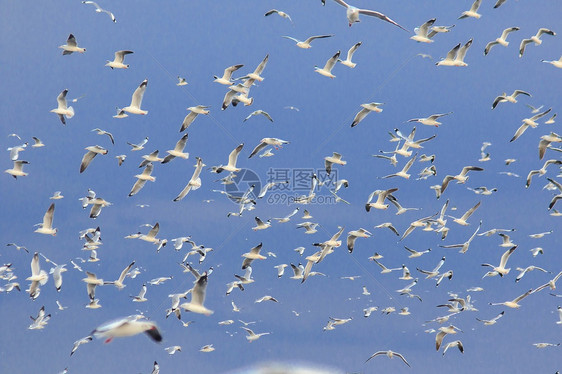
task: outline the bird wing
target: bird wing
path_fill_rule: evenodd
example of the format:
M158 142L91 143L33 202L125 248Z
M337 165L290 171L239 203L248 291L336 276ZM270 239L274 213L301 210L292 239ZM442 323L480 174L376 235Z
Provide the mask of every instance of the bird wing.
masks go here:
M196 283L191 293L191 303L203 306L205 300L206 294L206 289L207 285L208 277L207 273L204 273L196 282Z
M469 41L460 48L457 54L455 59L459 61L463 61L467 52L468 48L471 46L473 39L470 39ZM476 0L478 1L480 0Z
M331 71L336 63L340 55L340 50L329 59L327 61L323 69L329 72L331 72Z
M198 115L198 113L193 112L189 112L184 119L182 123L182 125L180 131L181 132L187 129L195 119Z
M529 126L527 123L523 123L518 129L514 135L511 139L510 142L512 142L519 138L526 130Z
M115 51L115 62L122 63L124 59L125 55L134 53L133 51L125 50Z
M70 46L76 47L77 45L76 39L75 38L73 34L70 34L67 40L67 45Z
M146 180L138 179L133 186L128 196L132 196L138 193L144 186L146 182Z
M506 265L510 255L514 252L517 247L517 245L515 245L502 254L499 267L501 268L505 268Z
M266 55L265 57L255 70L254 73L254 74L259 75L263 72L268 61L269 55Z
M317 39L324 38L332 37L334 35L319 35L317 36L312 36L308 38L303 42L306 44L310 44L313 40Z
M263 142L260 142L254 149L251 153L249 157L250 158L259 152L267 146L267 143Z
M353 55L358 48L362 45L362 42L358 42L349 49L347 55L347 60L351 60Z
M69 89L65 89L58 95L57 100L58 105L59 109L67 109L67 104L66 97L68 90Z
M459 43L454 47L447 53L446 58L448 60L454 60L461 45L461 43Z
M239 145L229 154L228 165L229 166L235 168L236 168L237 159L242 149L243 149L244 143L243 143ZM258 145L254 151L253 151L251 156L256 153L260 151L259 150L255 151L260 146Z
M126 276L126 275L130 270L135 263L135 261L134 261L126 267L121 273L118 279L118 281L122 283L124 280ZM146 293L146 290L145 291Z
M373 16L390 23L406 31L409 31L391 19L387 16L381 13L376 11L363 9L359 9L359 13L364 15Z
M223 75L223 79L228 80L230 80L233 73L235 71L239 69L245 65L239 64L238 64L229 67L225 69Z
M351 125L351 127L353 127L355 126L365 118L370 111L369 109L363 108L357 113Z
M54 215L55 205L56 204L52 203L44 215L43 220L42 227L45 228L52 228L53 217Z
M141 106L143 96L146 90L148 80L146 78L133 93L130 106L138 108L142 107Z

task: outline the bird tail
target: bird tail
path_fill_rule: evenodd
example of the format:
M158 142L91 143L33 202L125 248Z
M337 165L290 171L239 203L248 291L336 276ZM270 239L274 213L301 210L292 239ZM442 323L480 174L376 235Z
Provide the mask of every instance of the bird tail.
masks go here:
M75 113L73 108L74 107L70 106L66 109L70 112L67 114L66 113L66 118L70 119L71 118L73 117Z

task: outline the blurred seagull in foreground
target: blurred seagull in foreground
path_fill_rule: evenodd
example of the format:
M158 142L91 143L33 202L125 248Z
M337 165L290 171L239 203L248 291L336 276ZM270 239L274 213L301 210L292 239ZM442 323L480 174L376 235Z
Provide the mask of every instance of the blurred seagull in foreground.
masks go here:
M123 318L121 318L104 323L92 331L92 335L98 338L106 338L105 343L110 343L115 337L124 337L133 336L144 332L153 340L156 342L162 342L162 336L156 324L142 315L133 315Z

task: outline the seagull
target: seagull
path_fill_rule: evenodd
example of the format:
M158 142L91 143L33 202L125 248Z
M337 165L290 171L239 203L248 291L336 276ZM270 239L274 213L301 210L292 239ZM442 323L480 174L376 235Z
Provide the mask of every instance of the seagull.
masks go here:
M256 110L246 117L243 121L244 122L251 118L252 116L261 115L262 115L268 119L269 121L274 122L271 116L266 112L262 110Z
M106 131L99 128L96 128L91 130L93 133L94 131L99 135L107 135L110 139L112 143L112 144L116 144L114 142L114 138L112 134L111 133Z
M57 100L58 107L56 109L52 109L50 112L56 113L59 117L64 126L66 124L65 117L69 119L73 117L75 113L72 106L67 106L66 96L68 92L68 89L65 89L58 95Z
M431 43L435 41L430 38L429 36L430 28L432 26L436 20L435 18L429 20L423 24L418 28L414 28L415 35L409 38L413 40L415 40L414 41L426 43ZM436 34L434 32L434 34L432 36Z
M540 291L545 288L550 287L550 289L555 290L556 288L556 283L562 276L562 271L560 271L554 278L550 280L546 283L536 288L532 293L534 293Z
M303 41L301 41L292 37L288 36L281 36L284 38L289 39L295 42L296 42L296 46L303 49L308 49L312 47L310 43L314 40L316 39L327 38L334 36L332 35L319 35L317 36L312 36Z
M334 0L337 4L344 6L346 9L346 15L349 22L349 26L351 27L353 23L360 22L359 15L361 14L369 16L373 16L390 23L406 31L409 31L385 15L379 12L371 10L364 9L360 9L353 6L349 5L342 0ZM322 0L323 5L325 2L325 0Z
M462 19L466 18L471 17L478 19L482 16L476 12L478 11L482 0L475 0L471 7L469 11L463 11L461 15L458 19Z
M342 63L342 64L351 68L354 68L356 65L356 63L353 63L352 60L353 55L356 51L362 44L362 42L359 42L355 44L348 50L346 60L344 60L338 59L338 62Z
M471 208L466 212L459 218L452 217L450 218L454 218L454 222L460 225L466 226L469 225L466 221L474 212L479 207L481 202L478 202L475 206Z
M468 251L470 244L477 234L481 227L482 222L480 222L479 226L467 241L461 244L448 245L442 246L444 245L440 245L440 247L445 248L460 248L462 249L458 252L461 253L465 253Z
M247 78L251 78L252 80L256 80L260 82L264 79L261 75L261 74L265 68L269 58L269 54L264 57L264 58L256 68L253 72L247 75ZM250 81L250 85L252 81Z
M266 295L260 298L255 300L255 303L260 303L266 301L272 301L277 303L279 301L273 297L269 295Z
M181 346L177 345L176 346L172 346L165 348L169 355L172 355L179 351L180 353L181 351Z
M516 270L520 272L518 276L516 277L515 282L519 282L527 272L535 270L539 270L543 272L548 273L548 271L540 267L531 265L532 266L528 266L525 268L517 267Z
M76 40L73 34L70 34L67 40L67 44L59 46L58 48L63 49L62 55L68 55L73 53L74 52L84 53L87 49L79 47L78 48Z
M556 34L555 32L545 28L540 28L537 33L537 34L533 36L528 39L524 39L522 40L520 46L519 55L520 59L522 57L525 50L527 44L534 42L536 46L542 43L541 36L544 34L555 36Z
M208 344L210 345L204 345L200 350L201 352L205 352L206 353L214 351L216 349L213 346L213 344Z
M490 303L490 305L503 305L508 307L517 309L520 308L519 302L526 297L530 295L533 291L532 288L525 293L510 301L508 301L500 303Z
M550 61L546 60L541 60L541 62L552 64L554 66L558 68L562 68L562 56L558 59L560 60L554 60ZM554 118L553 116L552 121ZM553 122L554 121L550 122L553 123Z
M353 123L352 121L351 127L354 127L360 122L372 111L379 113L383 111L380 107L383 103L372 102L370 103L361 104L361 108L362 106L364 108L358 112L354 118Z
M320 224L316 223L308 222L302 222L304 223L297 224L297 228L305 228L305 234L312 234L317 232L316 227ZM302 250L306 249L303 247L298 247L301 248L302 248Z
M252 228L254 231L267 229L268 228L271 226L270 220L268 220L264 223L260 218L256 216L255 219L255 220L257 224L256 226Z
M335 78L335 75L332 74L331 71L335 65L340 55L340 50L329 59L327 61L324 67L323 68L319 68L316 66L314 67L315 71L324 76L331 78Z
M369 238L372 234L368 231L362 228L348 232L347 243L348 250L351 254L352 253L354 248L355 242L357 238Z
M443 352L443 356L445 355L446 351L450 348L458 347L461 353L464 353L464 348L461 341L460 340L456 340L456 341L451 342L446 345L445 346Z
M133 300L133 302L144 302L148 300L145 297L147 290L146 284L143 284L141 290L137 296L130 296Z
M342 166L347 164L347 161L345 161L341 160L342 156L342 155L334 151L332 156L328 156L324 158L325 162L325 169L327 174L330 175L330 173L332 169L332 164L342 165Z
M494 41L489 42L486 46L484 51L484 55L487 55L490 51L493 46L499 44L505 47L507 47L509 43L509 42L506 41L507 36L512 32L517 31L521 28L517 27L509 27L511 28L504 29L500 37L495 39Z
M15 247L18 251L21 249L25 250L25 252L29 253L29 252L25 246L20 246L14 243L9 243L5 245L7 246L11 246Z
M498 275L499 273L500 277L502 277L510 272L510 268L505 269L505 267L510 256L515 250L517 247L517 245L515 245L503 253L500 259L500 263L497 267L493 265L489 264L482 264L482 266L484 266L491 267L493 270L487 273L485 276L491 276Z
M245 65L239 64L228 67L228 68L225 69L222 77L214 76L214 82L229 86L233 84L231 79L233 72L239 69Z
M289 222L290 218L297 214L300 208L298 207L297 207L288 215L284 217L280 218L272 218L278 221L278 223L284 223Z
M545 175L547 171L547 167L550 165L558 165L562 164L562 160L551 159L546 161L540 169L536 170L531 170L527 176L526 187L527 188L530 186L531 182L533 176L538 174L540 176Z
M137 180L128 195L129 197L134 195L138 193L144 186L147 181L149 181L154 182L156 178L152 176L151 175L152 172L154 167L152 163L148 163L142 173L134 176L138 179Z
M180 129L180 132L182 132L188 128L193 122L199 114L208 115L209 113L209 109L208 111L209 106L201 105L196 105L198 106L186 108L191 112L183 119L182 125Z
M104 13L108 14L108 15L115 24L116 20L116 19L112 12L106 10L101 8L98 4L93 1L82 1L83 4L90 4L95 6L96 7L95 11L98 13Z
M246 327L240 327L240 328L245 330L246 331L248 335L247 334L246 338L250 343L258 339L262 336L270 334L269 332L261 333L257 334L255 333L250 329Z
M190 180L186 186L174 200L174 201L178 201L184 198L188 194L190 190L196 190L201 187L201 180L199 176L203 167L206 165L202 163L202 158L196 157L197 163L194 168L196 168Z
M446 58L436 63L437 66L465 66L469 65L463 61L465 57L467 50L471 46L473 39L471 39L461 47L461 43L457 44L454 48L450 50L446 56Z
M511 142L512 142L517 139L525 132L528 127L536 128L538 125L537 120L548 114L551 110L551 108L549 108L549 109L534 116L530 118L526 118L522 120L523 123L518 129L510 141Z
M30 317L33 321L33 323L27 328L30 329L43 329L47 324L51 317L51 314L45 315L45 308L46 307L42 306L38 313L37 317L33 318L31 315Z
M78 340L74 342L73 347L71 351L70 356L72 356L79 347L80 345L88 343L91 341L92 341L93 337L90 335L87 336Z
M34 148L44 147L45 145L40 139L36 137L32 137L33 141L34 139L34 144L31 146Z
M144 145L146 145L149 139L149 138L147 135L139 144L135 144L128 142L126 143L132 147L131 151L139 151L143 149L144 149Z
M394 188L386 190L375 190L369 195L367 203L364 205L368 213L371 208L379 209L384 210L388 208L388 204L384 204L384 200L388 198L394 192L398 190L398 188ZM372 203L371 202L376 195L377 197L376 202Z
M176 77L178 78L178 83L175 84L178 86L184 86L188 84L185 78L184 78L180 76Z
M31 262L31 272L32 272L31 276L25 279L32 282L27 291L29 292L31 298L34 299L38 296L40 292L39 285L43 285L47 283L48 279L48 273L44 270L40 269L40 264L39 253L35 252Z
M403 355L397 352L394 352L390 350L386 350L388 351L378 351L371 355L365 362L367 362L373 358L379 355L386 355L387 357L392 359L395 356L399 358L409 367L411 367L409 363L406 360Z
M399 172L388 175L382 177L380 178L385 179L393 177L401 177L407 179L409 179L410 175L408 172L411 167L416 159L417 158L417 154L416 154L406 163L402 170L399 171Z
M141 106L144 94L145 93L148 81L149 80L145 79L134 92L132 96L131 103L129 106L122 108L123 111L133 114L137 114L146 115L149 111L141 110Z
M97 154L99 154L104 155L108 153L108 150L100 146L96 145L94 146L90 146L85 148L88 152L83 156L80 167L80 173L83 173L92 161Z
M452 114L454 112L447 112L449 113L438 114L434 114L426 118L416 118L408 120L407 122L417 122L421 123L425 125L438 127L442 123L437 121L438 118L448 115Z
M178 157L185 159L189 159L189 153L187 152L183 152L185 148L187 140L188 140L188 133L187 133L181 137L178 141L175 146L173 150L171 150L165 151L169 154L161 161L164 164L169 162L175 158Z
M236 167L237 160L240 153L244 146L244 143L242 143L236 147L229 155L228 163L226 166L222 165L214 167L212 167L212 170L216 173L220 173L225 170L230 172L232 173L240 171L241 169ZM257 150L254 154L259 152L261 150ZM262 143L260 143L259 147Z
M265 16L268 16L275 13L284 18L289 19L292 23L292 20L290 16L286 13L282 11L280 11L276 9L272 9L265 13Z
M214 313L213 311L208 309L203 305L205 300L208 274L205 272L198 278L192 290L191 295L191 302L182 303L179 307L187 311L202 314L209 316Z
M106 338L105 343L111 342L115 337L122 337L133 336L144 332L153 340L156 342L162 342L162 336L156 324L142 315L132 315L127 317L121 318L104 323L92 331L92 335L99 339L100 338Z
M421 251L417 251L404 246L404 247L407 251L411 253L408 257L410 258L414 258L419 257L426 253L428 253L432 250L429 248L427 250Z
M503 311L500 313L495 317L490 320L482 320L478 318L475 319L481 322L485 325L487 326L495 324L503 316L505 312Z
M13 168L11 169L6 169L5 172L11 175L12 175L16 180L18 176L26 176L29 174L23 171L23 165L25 164L29 164L29 162L27 161L21 160L12 161L14 162Z
M243 256L245 258L242 265L242 269L245 269L249 267L253 261L258 259L261 260L265 260L267 257L260 254L261 249L263 245L263 243L259 243L258 245L252 248L251 248L250 252L249 252L242 254L242 258Z
M131 269L135 263L135 261L134 261L128 265L120 274L119 278L117 280L113 281L106 281L102 284L106 285L111 284L115 286L115 287L120 290L127 286L123 283L127 274Z
M26 141L26 143L16 146L7 148L8 151L10 151L10 159L11 161L15 161L18 160L19 156L19 152L24 151L25 151L26 148L28 144Z
M281 140L283 139L273 138L263 138L260 142L253 150L248 158L252 157L263 149L269 145L274 146L275 149L280 149L285 144L289 144L289 141ZM235 170L238 171L240 170Z
M56 236L57 232L57 229L52 227L53 219L54 215L55 205L56 204L52 203L47 210L43 218L43 222L38 224L41 227L35 230L35 232L42 234L47 234L49 235Z
M479 167L473 166L465 166L458 175L453 176L451 175L447 175L443 180L441 187L441 193L443 193L447 187L450 181L455 180L459 183L463 184L464 183L468 180L468 176L467 175L469 171L483 171L484 169Z
M106 66L110 67L112 69L116 68L121 69L128 69L129 65L123 63L126 54L132 54L135 52L128 50L120 50L115 52L114 60L112 61L107 60Z

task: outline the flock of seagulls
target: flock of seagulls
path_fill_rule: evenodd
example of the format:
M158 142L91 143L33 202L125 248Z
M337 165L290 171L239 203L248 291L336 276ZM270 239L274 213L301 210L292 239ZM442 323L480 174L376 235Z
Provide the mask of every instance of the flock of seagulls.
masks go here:
M541 93L521 87L498 87L490 107L472 109L501 115L510 111L527 114L513 135L501 138L509 154L497 176L491 173L490 161L496 159L495 138L485 132L473 159L465 160L439 149L441 134L460 120L450 101L438 99L428 103L427 117L379 119L399 103L369 98L356 103L335 144L341 147L347 137L367 129L377 137L375 151L355 148L355 153L310 143L304 151L315 163L315 171L304 179L306 192L277 205L271 199L282 191L295 192L288 177L240 181L254 166L292 154L306 136L305 126L284 133L277 129L290 126L276 108L298 117L303 107L285 106L285 99L263 100L261 87L269 85L271 65L284 63L272 44L250 70L230 58L221 76L208 76L208 86L227 88L213 103L190 105L174 127L177 137L167 148L147 149L160 140L140 126L123 138L117 127L154 117L154 121L169 121L164 110L142 101L154 78L126 79L126 90L134 88L129 106L117 106L102 95L105 122L80 130L86 140L104 145L87 145L81 160L68 158L68 173L75 182L92 176L86 195L73 196L72 187L57 180L38 180L24 156L60 145L34 136L24 143L19 134L8 133L4 192L16 195L21 184L31 181L38 193L51 185L60 190L41 197L42 222L22 231L4 231L5 251L0 254L0 300L27 299L34 312L23 329L48 331L66 315L87 314L91 324L73 331L65 373L71 373L76 361L87 355L94 337L106 343L143 334L156 343L144 352L155 374L179 356L223 353L230 338L252 343L251 348L280 341L282 309L289 307L294 330L314 329L328 338L349 329L368 318L404 330L400 321L410 321L431 351L441 352L437 358L468 355L488 339L482 329L497 329L526 308L554 315L545 324L552 330L562 325L562 314L556 286L562 276L560 256L548 243L559 236L557 201L562 200L562 136L557 134L557 98L537 108L517 101L530 102ZM361 21L379 23L375 26L423 49L435 44L443 53L448 49L437 34L458 34L459 41L435 66L466 67L478 64L471 54L472 43L483 46L487 62L501 53L496 44L506 48L524 26L507 26L498 38L487 42L478 35L477 25L482 16L493 18L488 1L475 0L469 9L449 18L474 25L470 35L463 35L459 25L438 26L434 17L412 30L379 11L355 7L342 0L318 1L318 12L336 5L343 7L350 27ZM404 334L400 339L372 339L366 354L347 370L372 372L387 358L390 370L421 369L421 359ZM226 149L210 141L195 153L199 123L215 121L226 111L239 114L240 125L265 136L251 149L236 140ZM505 202L505 190L495 184L508 176L520 195L541 189L541 216L523 218L546 231L532 233L526 225L503 229L482 210L518 215L517 201ZM361 55L371 41L365 33L363 41L355 41L343 59L341 50L331 51L323 67L309 67L310 77L331 84L311 72L336 80L333 70L339 63L347 68L346 79L364 79L360 69L370 63ZM59 84L66 87L56 97L57 107L44 114L43 125L69 130L92 95L67 100L73 81L65 78ZM315 311L314 319L304 315L316 299L291 301L283 287L291 287L291 297L300 298L299 291L322 285L321 292L332 293L327 284L355 288L345 303L334 291L333 310L347 310L347 316L335 316L325 310ZM185 224L187 214L201 221L212 220L212 239L225 227L246 223L240 230L246 235L243 248L229 245L230 236L215 250L199 240L205 236ZM100 66L108 74L128 74L145 56L139 49L104 50L115 57ZM80 251L71 256L48 249L72 223L74 213L91 224L78 233ZM263 7L259 15L279 24L283 34L305 21L308 15ZM303 55L336 43L336 34L318 34L302 40L279 33L279 37L293 41ZM158 199L145 202L170 174L180 182L175 193L166 197L179 211L172 213L158 207ZM70 65L90 57L71 32L55 57ZM209 324L218 325L223 337L188 350L189 334L180 338L172 330L198 331L199 338ZM116 182L108 202L93 190L116 176L102 167L127 173L132 162L138 172L127 175L127 192ZM539 169L516 169L525 153L516 146L533 137L537 151L532 162ZM118 235L155 258L123 251L108 262L107 246L120 252ZM535 36L520 41L519 58L529 45L542 46L542 36L557 37L556 32L541 26ZM172 89L187 93L192 103L196 95L190 80L174 73ZM109 27L117 22L114 14L92 1L81 2L110 17ZM129 316L119 315L110 298L128 303ZM258 307L271 312L247 323L233 316L237 313L247 321ZM559 349L560 342L529 342L537 348ZM541 61L562 69L562 57L558 60L535 59L536 65L547 68ZM147 213L155 217L139 229L133 224ZM358 154L375 153L368 163L358 165ZM208 167L206 162L227 156L227 163ZM353 177L358 170L371 172L370 180ZM450 147L463 147L463 129ZM72 292L81 295L80 303L64 297ZM185 231L176 238L166 237L173 230ZM46 169L50 160L32 159ZM110 214L120 224L112 226L105 217ZM503 8L506 0L498 0L492 9ZM462 283L473 274L476 284ZM332 206L316 203L324 196ZM158 301L159 288L169 294ZM548 41L540 54L548 57ZM34 339L38 331L32 331L24 339ZM205 202L204 209L195 208L195 202ZM443 167L445 157L455 168ZM526 240L541 243L531 249ZM18 126L6 125L10 131L18 132ZM128 150L117 156L116 146ZM300 244L296 249L286 246L294 241ZM423 139L415 132L431 132ZM341 106L336 96L330 106ZM523 179L513 171L529 173ZM435 297L441 304L427 305ZM127 285L135 290L124 294ZM302 68L293 61L291 69Z

